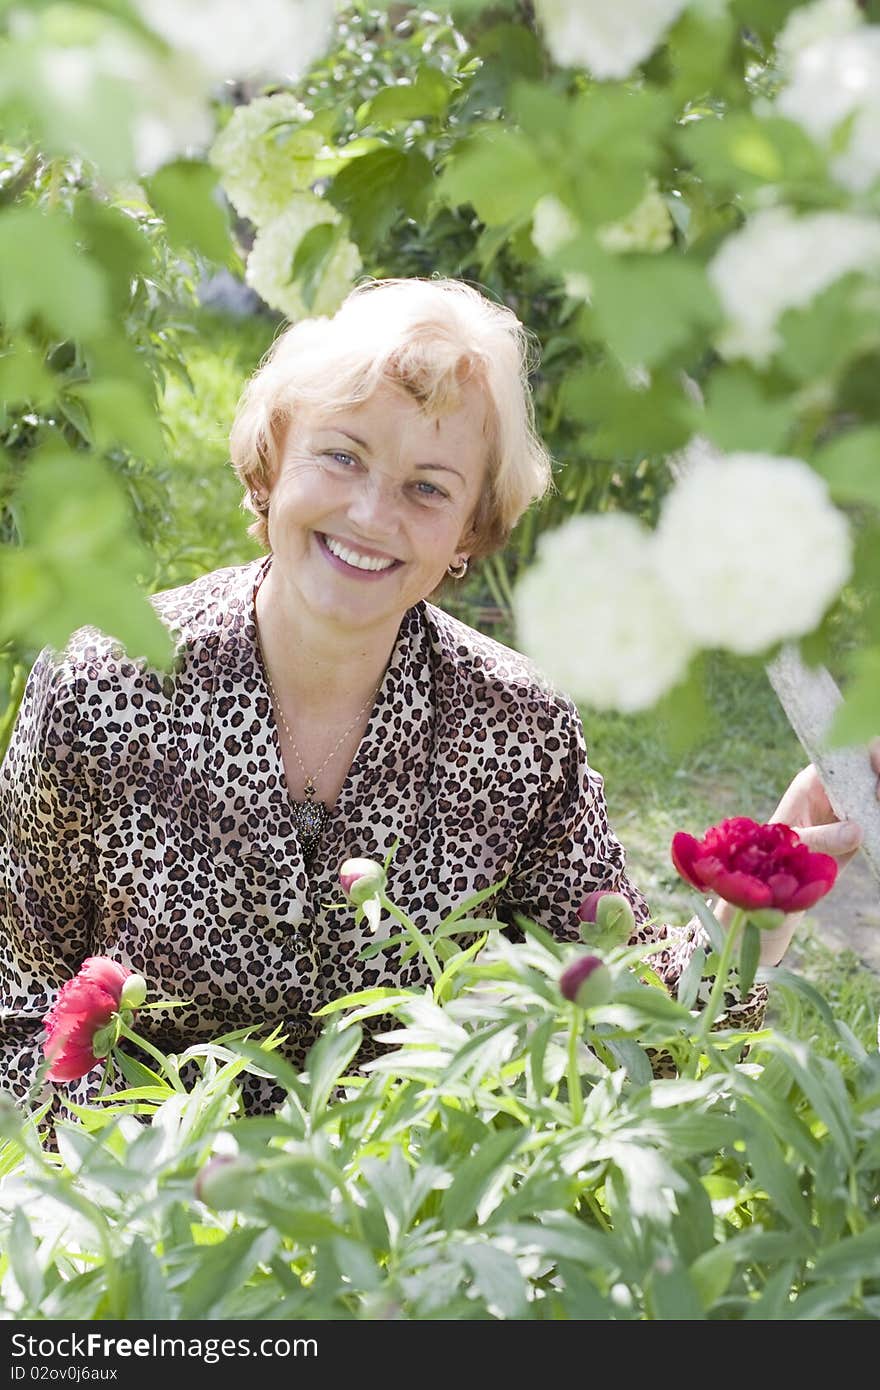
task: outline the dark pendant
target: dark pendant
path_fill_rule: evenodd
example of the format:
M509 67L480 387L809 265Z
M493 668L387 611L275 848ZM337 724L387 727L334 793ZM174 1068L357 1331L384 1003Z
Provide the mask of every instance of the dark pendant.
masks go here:
M304 860L309 861L313 855L320 840L328 815L326 805L320 800L314 800L315 789L310 780L306 785L305 791L306 799L301 802L292 802L292 811L295 830L302 849Z

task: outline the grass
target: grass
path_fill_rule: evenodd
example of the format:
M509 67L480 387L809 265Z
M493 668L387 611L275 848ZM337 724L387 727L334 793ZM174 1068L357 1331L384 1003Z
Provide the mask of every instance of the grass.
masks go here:
M679 881L668 856L672 836L678 828L699 834L709 825L732 814L767 818L805 757L760 665L713 653L702 661L703 706L698 717L688 709L667 719L655 712L634 716L583 710L590 763L604 774L610 818L627 851L629 871L659 918L680 923L690 916L689 892ZM199 315L187 361L191 384L171 378L164 394L164 419L171 443L171 463L164 477L168 518L159 551L163 583L180 584L221 565L245 563L259 552L246 534L247 519L240 509L241 489L229 465L227 436L241 390L278 330L270 318L233 319L205 311ZM797 965L821 987L835 1008L864 1041L876 1045L876 1021L880 1000L880 984L851 951L832 952L808 921L798 950ZM439 601L455 615L507 643L513 642L508 615L497 607L497 593L478 572L466 585L448 590Z

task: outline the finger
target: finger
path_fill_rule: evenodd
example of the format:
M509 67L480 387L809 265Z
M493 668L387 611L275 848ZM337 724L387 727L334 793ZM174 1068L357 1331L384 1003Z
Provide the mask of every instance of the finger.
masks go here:
M797 830L798 837L814 852L827 854L837 857L853 853L859 846L862 839L862 829L856 822L846 821L825 825L812 826Z

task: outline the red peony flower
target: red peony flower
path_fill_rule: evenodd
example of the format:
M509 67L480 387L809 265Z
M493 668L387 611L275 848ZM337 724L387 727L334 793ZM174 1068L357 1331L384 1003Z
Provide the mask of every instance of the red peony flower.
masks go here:
M96 1032L108 1024L115 1013L120 1009L124 986L128 980L142 981L128 969L107 957L96 956L87 959L77 974L63 985L45 1020L46 1031L44 1054L52 1062L47 1074L49 1080L72 1081L85 1075L101 1061L92 1048ZM144 992L136 988L133 995L143 1000Z
M769 908L788 914L808 909L831 890L837 874L837 863L831 856L809 850L790 827L780 823L762 825L743 816L727 820L707 830L701 841L681 831L674 836L671 851L673 863L681 876L702 892L713 892L732 905L753 910Z

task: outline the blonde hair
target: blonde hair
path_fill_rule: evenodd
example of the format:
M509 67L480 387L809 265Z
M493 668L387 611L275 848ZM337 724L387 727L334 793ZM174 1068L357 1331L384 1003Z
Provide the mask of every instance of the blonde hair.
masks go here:
M429 417L457 409L465 382L476 380L486 392L490 404L487 481L472 520L471 558L478 559L502 547L528 506L546 493L551 481L550 457L536 432L528 375L536 356L530 335L510 309L492 302L468 284L453 279L372 279L356 286L333 317L309 318L290 326L278 337L241 396L230 436L232 466L247 491L242 507L258 516L248 533L268 550L268 520L255 499L270 490L275 474L279 446L299 407L343 408L365 401L386 381L410 393Z

